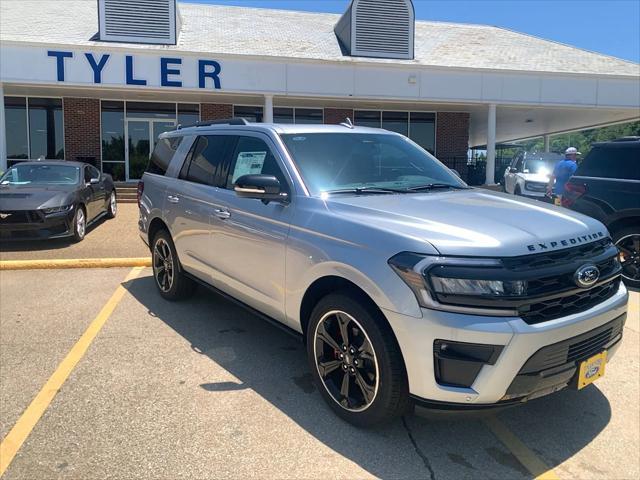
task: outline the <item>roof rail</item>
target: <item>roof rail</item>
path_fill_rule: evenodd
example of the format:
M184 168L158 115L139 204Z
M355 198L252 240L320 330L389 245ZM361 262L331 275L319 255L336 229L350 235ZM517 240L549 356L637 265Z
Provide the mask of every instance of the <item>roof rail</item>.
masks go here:
M184 128L197 127L211 126L216 125L249 125L250 122L244 118L228 118L230 119L225 119L205 121L199 121L192 124L184 125L178 125L177 128L179 130Z
M640 136L626 136L619 138L610 141L613 142L623 142L636 141L640 141Z

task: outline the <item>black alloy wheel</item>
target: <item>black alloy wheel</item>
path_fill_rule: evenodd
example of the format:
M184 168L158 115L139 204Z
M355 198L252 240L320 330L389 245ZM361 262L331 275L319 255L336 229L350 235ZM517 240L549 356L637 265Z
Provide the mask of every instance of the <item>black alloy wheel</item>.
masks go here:
M194 281L184 275L181 269L173 242L169 233L165 230L161 230L155 236L152 245L152 265L155 282L161 296L167 300L174 301L185 299L192 295L195 290L196 285Z
M331 409L342 419L359 427L370 427L387 422L405 413L410 406L408 382L403 358L395 336L385 317L370 299L355 289L346 289L329 294L319 301L311 314L306 331L306 340L308 359L313 379L319 391Z
M619 250L619 257L622 268L622 277L626 284L636 288L640 288L640 233L631 231L631 229L626 229L621 232L617 232L615 243Z
M369 337L360 324L350 315L344 311L334 310L326 313L317 324L315 333L314 352L316 359L316 367L323 384L335 402L345 409L352 412L358 412L366 410L374 401L379 388L379 371L377 359Z

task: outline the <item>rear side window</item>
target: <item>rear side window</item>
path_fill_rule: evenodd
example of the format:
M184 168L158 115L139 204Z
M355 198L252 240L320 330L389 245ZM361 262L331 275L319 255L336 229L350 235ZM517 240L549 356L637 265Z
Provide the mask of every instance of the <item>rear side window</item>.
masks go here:
M216 185L216 181L225 158L226 153L232 137L221 135L211 135L207 136L200 136L194 144L184 164L180 174L180 178L191 182L209 185Z
M181 142L183 137L169 137L160 139L158 141L151 156L147 171L149 173L161 175L165 175L167 169L171 161Z
M614 147L595 147L586 157L579 167L575 175L579 176L612 178L640 180L640 147L626 146L618 146Z

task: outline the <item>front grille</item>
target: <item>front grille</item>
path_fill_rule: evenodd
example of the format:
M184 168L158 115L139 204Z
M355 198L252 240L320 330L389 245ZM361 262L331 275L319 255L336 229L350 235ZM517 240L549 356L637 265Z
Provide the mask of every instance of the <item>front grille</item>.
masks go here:
M517 375L528 374L533 374L571 363L577 363L587 359L616 343L622 333L625 317L624 315L600 327L575 337L544 347L531 356Z
M580 291L572 295L560 297L528 305L521 310L521 317L527 324L535 324L577 313L587 310L613 296L618 290L620 283L619 277L611 281L589 290Z
M40 212L36 210L20 210L16 211L4 211L0 212L0 225L13 224L38 223L43 221L43 218Z
M503 259L503 263L507 269L514 271L530 270L543 267L554 266L573 263L577 260L588 260L604 253L612 244L610 237L600 240L576 247L536 254L507 258Z

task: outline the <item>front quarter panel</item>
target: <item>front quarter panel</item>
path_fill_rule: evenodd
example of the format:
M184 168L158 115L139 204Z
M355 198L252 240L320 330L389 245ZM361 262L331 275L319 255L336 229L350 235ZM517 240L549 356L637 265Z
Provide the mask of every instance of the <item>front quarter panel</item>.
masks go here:
M323 200L311 197L299 197L291 226L286 258L286 322L292 328L301 331L300 310L305 293L316 280L329 276L344 278L358 286L381 308L420 318L422 314L414 294L388 264L389 258L403 251L413 251L425 254L437 254L436 250L426 242L412 241L394 233L366 223L365 219L361 222L343 218L331 212Z

